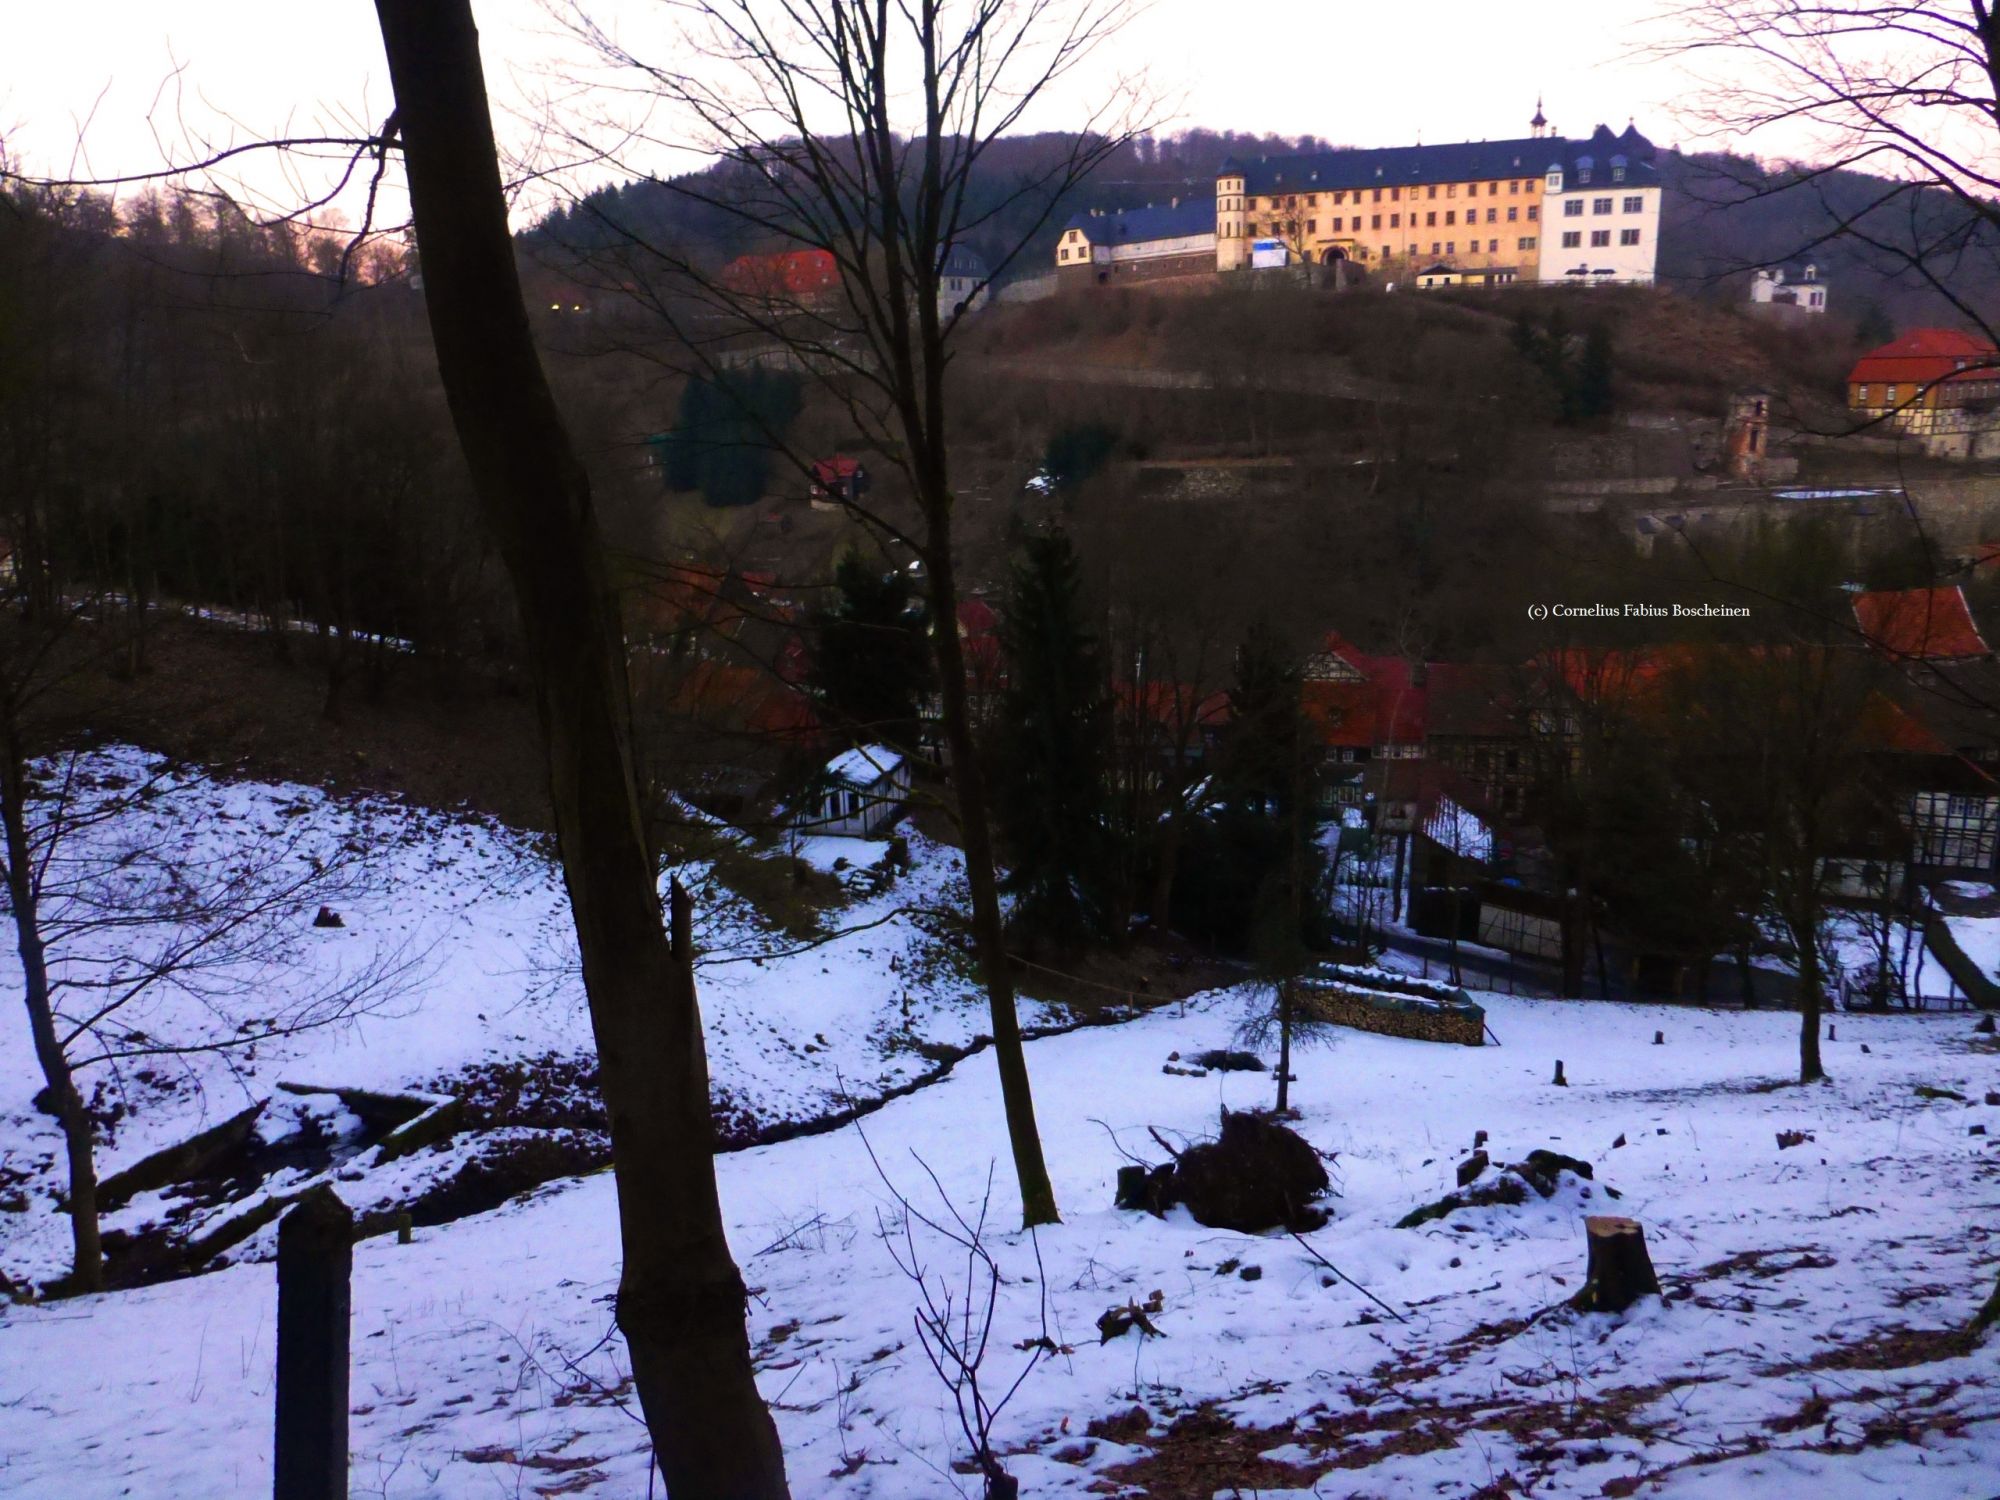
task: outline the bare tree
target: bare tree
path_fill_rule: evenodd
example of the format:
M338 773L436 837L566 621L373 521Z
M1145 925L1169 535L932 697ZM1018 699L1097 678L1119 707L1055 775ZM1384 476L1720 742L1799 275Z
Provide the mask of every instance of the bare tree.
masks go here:
M1996 324L1955 274L1975 255L1992 264L2000 221L2000 171L1994 151L2000 131L2000 19L1989 0L1696 0L1667 9L1658 20L1669 37L1654 50L1701 70L1712 60L1720 71L1704 78L1688 113L1711 133L1749 140L1776 134L1808 142L1815 158L1810 167L1778 176L1770 191L1818 190L1838 171L1864 171L1886 180L1871 194L1839 208L1822 192L1828 218L1813 244L1843 238L1859 244L1887 267L1919 279L1992 339Z
M572 11L576 31L720 164L713 172L660 183L682 205L718 217L754 245L807 252L834 268L833 284L802 289L776 273L719 273L678 247L608 217L597 225L620 263L619 278L667 325L672 357L712 372L727 358L779 356L813 375L866 447L887 457L904 481L908 508L843 496L849 514L910 550L925 564L943 729L970 889L974 941L988 995L1005 1111L1026 1224L1055 1222L1059 1214L1039 1142L1004 938L987 783L978 754L966 656L956 628L961 598L954 539L951 367L955 333L994 276L1002 275L1093 168L1132 136L1139 118L1129 96L1115 89L1049 163L991 194L979 173L997 139L1021 127L1041 100L1109 37L1127 14L1127 0L809 0L770 7L743 0L698 0L680 9L681 51L665 62L635 54L580 6ZM979 239L999 242L985 282L968 294L942 295L946 259ZM642 126L627 129L635 148L687 148ZM811 454L789 453L800 474L810 475Z
M715 1175L709 1079L693 974L689 901L676 889L671 937L662 916L655 855L646 833L634 767L624 638L588 479L554 400L527 323L469 0L378 0L440 375L479 503L514 583L544 742L550 794L610 1118L623 1259L617 1316L632 1356L634 1377L669 1494L718 1500L772 1500L789 1495L777 1433L755 1383L744 1319L745 1287L726 1240Z
M74 614L35 618L15 597L0 620L0 875L21 972L22 995L46 1104L64 1134L73 1258L68 1290L99 1291L105 1280L95 1159L97 1122L78 1076L218 1056L231 1066L263 1042L342 1022L397 998L413 979L420 959L401 949L377 951L301 983L309 925L318 908L362 897L376 887L367 852L306 819L260 825L246 818L205 840L196 798L203 781L155 759L134 767L76 750L45 757L35 754L40 709L71 673L118 648L98 652L74 630Z

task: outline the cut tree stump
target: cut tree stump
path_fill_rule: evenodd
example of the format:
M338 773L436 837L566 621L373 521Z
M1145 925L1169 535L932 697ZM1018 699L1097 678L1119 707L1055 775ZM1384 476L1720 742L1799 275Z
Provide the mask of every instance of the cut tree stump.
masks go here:
M1624 1216L1592 1215L1585 1219L1588 1253L1586 1284L1570 1304L1582 1312L1622 1312L1641 1297L1660 1294L1661 1289L1646 1246L1642 1226L1637 1220Z

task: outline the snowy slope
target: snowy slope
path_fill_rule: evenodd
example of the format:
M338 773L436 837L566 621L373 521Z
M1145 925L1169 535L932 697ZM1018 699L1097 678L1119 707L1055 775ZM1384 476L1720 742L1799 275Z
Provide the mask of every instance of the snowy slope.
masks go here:
M276 1134L324 1106L281 1093L280 1082L392 1091L427 1088L477 1066L548 1057L589 1060L592 1047L561 880L538 841L486 819L376 799L342 800L300 785L221 781L192 773L173 777L150 813L195 854L244 846L247 829L283 830L302 850L349 845L367 850L371 892L341 903L342 929L313 930L309 905L293 913L294 961L251 976L274 991L307 992L333 975L378 961L406 966L408 980L371 1010L337 1026L258 1044L254 1049L85 1073L78 1084L123 1109L98 1146L103 1177L269 1098L273 1102L259 1130ZM964 879L955 852L912 836L909 872L823 915L824 939L802 941L775 931L704 864L678 870L696 896L701 993L714 1088L732 1119L760 1124L818 1116L931 1072L940 1049L963 1047L987 1029L984 997L966 979L958 949L905 911L951 910ZM0 1165L27 1199L27 1212L0 1214L0 1272L18 1281L44 1281L67 1265L67 1222L52 1208L62 1177L59 1131L29 1104L42 1082L19 1017L0 1026ZM151 1034L179 1039L212 1036L216 1019L187 996L168 996L134 1014ZM400 1163L350 1195L356 1207L391 1205L457 1161L448 1156ZM92 772L129 783L158 763L126 747L91 755ZM138 1230L168 1207L160 1194L145 1194L105 1220L109 1229ZM0 945L0 989L19 992L19 965L11 946ZM823 839L857 864L880 856L883 845ZM267 1254L268 1232L232 1254ZM295 1189L305 1173L269 1185ZM1029 1004L1029 1024L1051 1019Z
M1110 1208L1118 1149L1158 1157L1143 1128L1202 1133L1220 1106L1267 1103L1267 1074L1163 1075L1165 1059L1229 1040L1245 1001L1227 992L1131 1024L1032 1043L1030 1065L1064 1223L1027 1239L1016 1223L992 1061L985 1055L864 1122L876 1159L920 1210L944 1214L925 1167L965 1213L992 1189L992 1249L1006 1274L988 1368L1004 1385L1046 1323L1061 1352L1031 1373L997 1431L1026 1495L1118 1493L1120 1477L1172 1495L1444 1496L1990 1497L2000 1486L2000 1404L1994 1347L1968 1355L1886 1332L1962 1326L2000 1271L1990 1236L1997 1181L2000 1108L1918 1096L1917 1083L1981 1098L2000 1084L2000 1056L1973 1048L1965 1016L1840 1016L1825 1087L1779 1086L1795 1066L1796 1017L1490 998L1489 1020L1504 1045L1471 1050L1350 1033L1299 1060L1302 1131L1336 1158L1336 1220L1309 1238L1322 1256L1406 1317L1399 1323L1289 1238L1247 1236ZM609 1319L616 1273L612 1186L598 1176L462 1222L356 1251L352 1492L407 1497L647 1493L645 1448ZM754 1291L750 1325L798 1497L923 1497L978 1493L951 1465L967 1448L912 1332L913 1289L889 1253L902 1216L855 1129L725 1156L718 1165L734 1244ZM0 1493L74 1498L267 1493L272 1314L270 1267L247 1264L189 1281L0 1314ZM1443 1193L1478 1128L1503 1161L1544 1145L1597 1163L1591 1187L1398 1231L1397 1218ZM1583 1213L1608 1207L1640 1217L1671 1298L1615 1319L1548 1312L1581 1282ZM1158 1290L1160 1339L1097 1341L1098 1315ZM1184 1460L1176 1483L1119 1469L1157 1447ZM943 1287L963 1262L918 1228L923 1264ZM1138 1404L1144 1415L1097 1437L1086 1429ZM1781 1152L1774 1135L1792 1128L1814 1139ZM1547 1083L1559 1055L1572 1086Z

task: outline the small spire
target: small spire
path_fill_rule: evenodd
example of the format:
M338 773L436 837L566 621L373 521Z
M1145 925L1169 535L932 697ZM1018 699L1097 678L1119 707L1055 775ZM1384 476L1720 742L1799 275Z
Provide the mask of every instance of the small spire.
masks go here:
M1531 129L1535 137L1539 138L1547 128L1547 122L1544 116L1542 96L1538 94L1535 113L1531 121Z

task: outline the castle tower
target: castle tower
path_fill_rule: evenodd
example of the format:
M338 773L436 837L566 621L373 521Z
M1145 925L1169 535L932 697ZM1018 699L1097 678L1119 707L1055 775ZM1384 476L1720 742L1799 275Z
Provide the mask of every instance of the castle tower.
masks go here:
M1548 123L1544 115L1542 98L1538 94L1535 113L1530 123L1531 127L1531 136L1538 139L1544 137L1548 132Z
M1246 230L1247 201L1245 197L1246 173L1242 165L1232 158L1223 163L1216 182L1216 270L1221 271L1237 270L1247 263L1248 256Z

